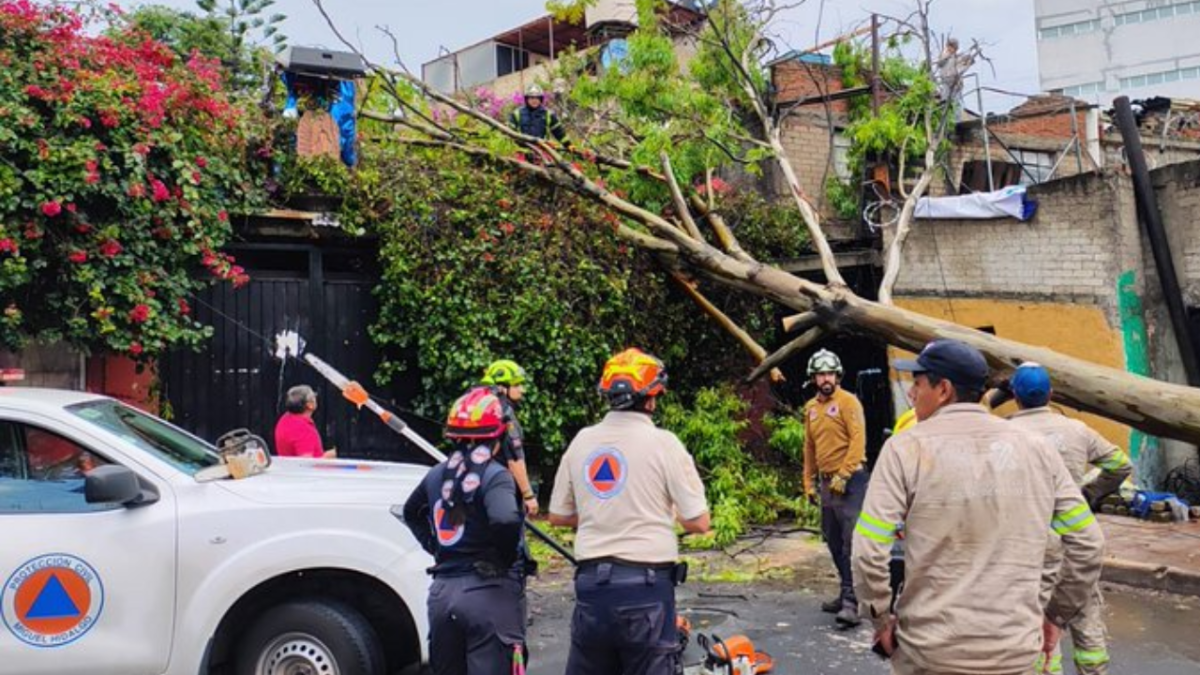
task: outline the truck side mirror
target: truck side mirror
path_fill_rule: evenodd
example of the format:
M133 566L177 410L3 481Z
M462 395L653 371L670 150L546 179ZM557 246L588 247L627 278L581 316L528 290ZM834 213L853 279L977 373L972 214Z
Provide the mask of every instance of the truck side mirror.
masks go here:
M84 491L86 502L90 504L99 503L115 503L130 507L150 504L158 501L159 494L151 488L143 488L134 472L126 467L113 464L96 467L86 473Z

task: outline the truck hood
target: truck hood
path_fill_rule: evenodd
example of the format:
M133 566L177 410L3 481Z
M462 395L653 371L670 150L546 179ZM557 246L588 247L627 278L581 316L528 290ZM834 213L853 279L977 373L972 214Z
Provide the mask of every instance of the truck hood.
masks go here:
M224 488L246 499L261 503L280 504L320 504L387 505L403 504L425 476L429 468L420 465L346 460L326 460L291 458L273 458L272 464L264 473L239 480L225 480L218 483Z

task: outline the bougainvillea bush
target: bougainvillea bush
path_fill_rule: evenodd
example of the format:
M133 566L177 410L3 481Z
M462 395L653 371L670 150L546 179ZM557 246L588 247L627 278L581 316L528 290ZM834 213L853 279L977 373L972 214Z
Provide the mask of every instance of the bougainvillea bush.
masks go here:
M25 0L0 0L0 347L17 348L33 337L66 340L84 349L108 349L145 359L172 345L196 344L208 331L191 317L190 295L199 285L216 281L240 285L247 280L243 270L219 250L230 235L230 213L244 212L254 192L245 174L246 120L224 91L217 62L195 55L185 58L130 27L116 9L82 14Z

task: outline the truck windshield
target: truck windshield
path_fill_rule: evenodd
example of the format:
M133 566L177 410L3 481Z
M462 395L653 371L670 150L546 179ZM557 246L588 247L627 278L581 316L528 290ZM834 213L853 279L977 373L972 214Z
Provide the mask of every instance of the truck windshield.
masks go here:
M67 411L88 422L115 434L130 443L156 456L189 475L194 475L203 468L220 464L221 460L213 447L192 435L143 412L112 400L102 400L73 405L66 408Z

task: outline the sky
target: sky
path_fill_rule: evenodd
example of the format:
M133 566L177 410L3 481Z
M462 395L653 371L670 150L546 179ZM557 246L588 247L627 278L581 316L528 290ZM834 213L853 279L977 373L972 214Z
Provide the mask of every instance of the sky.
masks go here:
M342 34L375 62L394 65L396 50L407 67L418 74L422 63L434 59L442 48L453 52L545 14L545 0L323 0ZM1038 85L1033 0L934 0L931 25L939 35L953 35L965 46L978 39L993 66L982 64L976 68L983 86L1027 94L1037 93ZM905 17L915 5L915 0L809 0L779 19L775 28L788 47L806 49L862 25L872 12ZM333 49L342 47L311 0L276 0L275 10L288 16L283 29L291 44L318 46ZM1020 103L1020 99L989 92L984 102L990 112L999 112ZM159 0L155 3L194 11L196 0ZM396 35L399 44L397 51L376 26L386 26ZM119 5L152 4L121 1Z

